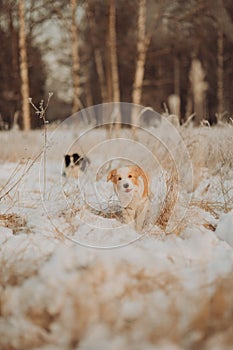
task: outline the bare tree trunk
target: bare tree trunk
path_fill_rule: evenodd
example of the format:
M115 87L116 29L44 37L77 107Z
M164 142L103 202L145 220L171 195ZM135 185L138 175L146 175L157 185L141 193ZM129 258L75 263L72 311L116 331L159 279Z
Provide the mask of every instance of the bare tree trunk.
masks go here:
M87 66L84 71L86 78L84 89L85 95L85 107L89 107L93 106L93 98L91 86L91 82L90 71ZM95 123L95 120L93 120L93 116L94 117L92 113L89 113L89 109L86 109L84 113L84 109L82 112L86 119L87 124Z
M175 52L174 57L174 94L170 95L168 98L168 103L170 111L170 113L176 115L179 119L180 121L180 62Z
M28 66L27 57L26 40L25 21L24 4L24 0L19 0L18 6L19 16L19 43L20 65L21 88L22 101L22 105L23 125L23 129L27 131L31 129L30 111L29 100L29 89Z
M217 50L217 60L218 64L217 69L217 89L218 109L218 117L221 121L221 117L223 112L224 98L223 81L224 69L223 56L224 52L223 43L223 33L221 29L219 27L218 31Z
M198 59L194 58L192 62L190 73L190 79L192 86L192 92L194 107L194 111L196 115L196 124L200 124L201 120L205 119L206 103L206 91L208 87L208 83L204 80L206 75L201 63Z
M180 96L176 94L173 94L168 96L168 103L170 114L177 116L180 121Z
M137 59L133 86L132 97L132 102L135 104L141 104L144 75L145 71L146 57L150 41L151 35L146 35L146 20L147 0L139 0L138 19L138 27L137 50ZM139 116L133 107L131 119L134 126L139 124ZM133 126L133 133L136 138L136 130Z
M10 5L8 9L9 17L9 31L11 39L11 44L12 62L13 76L16 84L17 86L18 74L18 43L17 45L18 40L17 36L17 32L14 26L13 19L12 7Z
M94 51L95 56L95 60L97 72L100 84L100 88L101 92L102 102L107 102L107 98L108 94L107 93L105 76L103 64L103 62L100 50L101 49L97 48Z
M119 84L118 63L117 54L116 31L116 13L115 0L110 0L109 19L109 45L110 63L112 86L112 92L113 102L120 102L120 89ZM116 123L121 123L121 116L119 106L115 105L111 117L111 122ZM116 127L118 128L121 124L117 124Z
M94 15L91 10L89 5L91 4L87 5L87 13L89 20L90 29L91 33L93 48L94 52L94 56L97 73L99 79L102 102L107 102L108 98L108 94L106 84L105 74L104 69L103 62L100 49L98 47L97 48L95 35L96 31L96 23Z
M80 94L80 81L79 76L80 66L78 48L78 32L76 19L77 1L75 0L70 0L71 10L72 21L71 24L72 52L72 66L73 88L73 100L72 113L73 113L77 112L80 108L80 102L79 98Z
M86 106L88 107L93 106L93 100L91 88L91 80L87 71L86 70L87 81L86 79L85 88L86 102Z
M179 59L176 54L174 58L174 94L180 96L180 63Z
M107 59L106 66L106 72L107 90L107 102L109 102L113 101L113 89L112 78L112 74L110 58L110 46L108 41Z
M191 87L188 87L187 94L186 106L185 115L185 121L187 121L191 116L193 112L193 103Z
M137 59L135 72L133 88L132 97L132 102L136 104L141 104L142 89L143 81L144 77L145 65L147 49L148 45L147 46L146 27L146 7L147 1L145 0L139 0L138 26L137 52Z
M109 41L110 53L111 71L112 75L113 95L113 101L116 102L120 102L120 93L119 84L118 65L117 54L116 33L116 15L115 0L110 0L110 4L109 23Z

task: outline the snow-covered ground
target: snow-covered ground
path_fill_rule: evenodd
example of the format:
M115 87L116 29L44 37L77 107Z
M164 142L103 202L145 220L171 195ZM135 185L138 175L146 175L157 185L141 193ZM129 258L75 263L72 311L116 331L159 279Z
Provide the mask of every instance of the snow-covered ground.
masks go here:
M161 350L202 349L211 350L232 349L233 339L233 215L231 210L233 205L233 186L232 127L221 128L184 129L170 134L165 130L151 129L149 134L141 131L136 142L132 140L131 131L125 128L115 139L109 139L106 129L91 130L84 133L69 129L59 130L49 136L46 153L37 158L43 148L43 131L33 131L28 134L11 132L0 133L0 198L0 349L37 349L118 350L157 349ZM106 181L108 169L129 162L137 163L148 171L151 182L151 202L157 219L164 207L170 216L167 225L161 224L164 214L160 217L160 225L150 224L141 234L121 223L108 213L116 199L111 184ZM87 154L91 161L90 169L78 179L62 177L63 157L69 148ZM177 182L176 193L166 201L170 181Z

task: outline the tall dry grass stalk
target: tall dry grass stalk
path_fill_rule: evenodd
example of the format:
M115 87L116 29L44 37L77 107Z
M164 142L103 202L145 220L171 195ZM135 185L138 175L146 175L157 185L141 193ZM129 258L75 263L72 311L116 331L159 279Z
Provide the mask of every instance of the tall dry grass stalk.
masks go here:
M178 176L176 168L174 167L170 173L166 175L166 194L164 202L158 218L155 224L157 224L163 231L167 231L166 230L168 223L178 199Z
M42 154L42 152L40 152L32 161L28 159L26 163L22 165L18 164L17 165L15 169L12 173L11 175L3 186L0 190L0 201L10 193L14 188L18 186L18 185L22 180L28 173L29 171ZM20 170L21 171L22 169L22 172L20 176L15 180L14 179ZM11 184L12 180L14 180L13 183L12 182Z
M33 103L32 98L29 98L29 103L32 105L36 112L35 112L43 122L44 136L44 147L43 151L44 167L43 175L44 179L43 183L44 189L43 187L44 196L46 192L46 159L47 139L47 124L49 123L47 119L46 118L46 114L50 101L50 100L53 95L53 94L51 91L48 96L48 99L46 104L44 107L44 100L41 100L38 107Z

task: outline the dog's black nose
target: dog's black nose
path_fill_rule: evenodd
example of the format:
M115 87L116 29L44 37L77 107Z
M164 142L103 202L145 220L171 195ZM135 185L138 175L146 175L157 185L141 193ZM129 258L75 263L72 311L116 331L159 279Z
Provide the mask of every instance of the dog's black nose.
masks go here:
M128 185L130 184L127 183L123 184L124 189L125 188L128 188L130 186Z

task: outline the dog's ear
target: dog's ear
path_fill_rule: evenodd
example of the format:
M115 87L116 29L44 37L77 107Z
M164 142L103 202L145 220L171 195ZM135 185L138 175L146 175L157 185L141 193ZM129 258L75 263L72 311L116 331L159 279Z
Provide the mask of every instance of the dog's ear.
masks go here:
M80 158L80 155L77 153L73 153L72 157L73 156L75 158Z
M139 166L135 165L130 168L137 174L137 177L141 177L142 178L144 187L142 196L145 197L147 197L149 193L149 181L148 176Z
M149 194L149 179L147 173L145 173L140 167L138 168L139 176L141 176L142 177L144 185L143 197L147 197Z
M118 170L114 169L110 171L107 177L107 182L111 180L113 182L117 182L115 181L116 177L117 171Z
M81 158L79 154L77 153L75 153L71 156L73 156L73 159L74 163L78 165L79 163L78 162L80 159Z
M65 166L68 167L70 163L70 155L66 154L65 156L64 154L65 162Z

